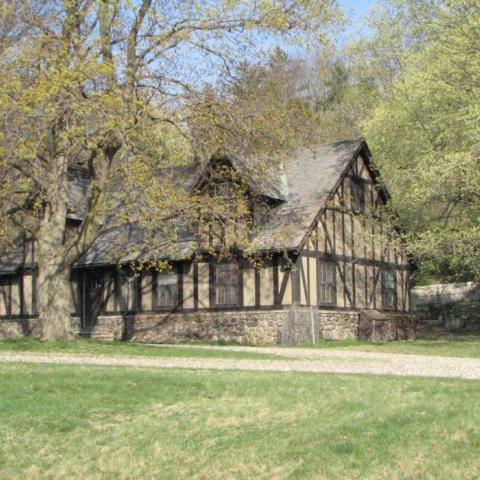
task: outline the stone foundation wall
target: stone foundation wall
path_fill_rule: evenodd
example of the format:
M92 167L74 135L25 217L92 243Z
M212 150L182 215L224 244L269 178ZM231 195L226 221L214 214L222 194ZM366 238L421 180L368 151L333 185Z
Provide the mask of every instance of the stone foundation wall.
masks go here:
M95 326L81 330L80 317L72 317L72 326L75 333L87 337L105 340L116 340L129 339L141 342L158 342L171 343L198 340L235 342L247 344L287 344L318 343L320 339L339 340L361 338L374 341L382 341L412 337L413 328L408 315L371 313L370 312L321 310L317 307L309 307L294 305L289 309L242 311L223 311L209 312L137 314L129 316L125 319L121 316L99 316ZM36 319L0 319L0 339L13 338L30 334Z
M414 334L412 317L406 314L384 313L377 312L372 316L356 311L323 311L316 307L293 305L290 309L284 310L237 312L220 312L161 315L137 315L131 319L135 325L129 337L142 341L172 342L190 340L215 340L236 341L240 343L261 344L287 344L318 343L320 339L333 340L358 339L361 333L360 324L362 318L367 329L363 331L363 339L374 341L383 341L412 338Z
M320 338L327 340L337 340L354 339L358 338L359 322L360 316L358 312L344 312L327 311L323 312L319 312L319 324Z
M196 340L216 340L231 341L249 344L276 344L281 343L283 325L288 315L288 310L268 310L264 311L222 312L202 312L163 314L137 314L127 318L127 326L126 337L133 340L145 342L151 341L160 342L178 342Z
M97 318L97 324L91 330L91 338L114 340L122 340L124 332L124 323L121 316L106 316ZM0 340L32 335L32 331L37 322L37 318L24 318L0 319ZM82 331L81 326L81 321L80 317L72 317L72 329L75 335L79 335Z
M0 340L4 339L8 339L26 336L30 335L34 326L36 322L35 318L8 318L4 319L0 319Z

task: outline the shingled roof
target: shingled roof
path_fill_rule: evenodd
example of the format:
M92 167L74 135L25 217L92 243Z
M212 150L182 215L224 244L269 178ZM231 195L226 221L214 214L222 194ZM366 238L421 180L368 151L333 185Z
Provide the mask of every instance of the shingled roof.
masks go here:
M242 161L241 157L233 155L229 157L231 163L243 176L251 188L262 195L279 201L272 209L268 221L258 229L253 240L253 247L259 251L288 250L299 249L308 231L331 194L335 191L352 162L362 150L369 156L368 149L364 141L343 141L332 144L298 149L281 163L268 167L268 176L263 169L260 175L255 171L253 158ZM117 257L115 261L126 263L135 260L137 256L148 254L144 249L130 247L140 247L143 241L143 234L136 224L110 229L101 234L75 265L79 267L102 265L112 263L115 249L125 253ZM166 244L165 250L156 258L185 259L194 254L197 244L191 231L183 229L178 238L178 242L173 246ZM74 185L74 189L70 195L69 215L75 215L81 220L83 195L89 186L82 181ZM184 184L191 189L200 176L198 169L189 172L193 181ZM0 271L7 267L0 261ZM139 252L133 256L132 251Z
M90 186L89 180L82 177L69 178L68 205L67 217L74 220L82 220L84 217L86 205L86 199Z
M266 167L271 175L265 175L262 168L262 175L255 175L250 158L246 167L238 157L234 156L231 163L240 173L245 174L245 179L256 192L274 199L282 200L271 212L270 220L258 230L253 240L253 247L260 251L298 249L308 230L331 193L335 190L346 170L365 144L360 141L345 141L332 144L298 149L280 165ZM116 249L126 251L124 244L126 238L140 246L142 242L142 233L135 229L127 234L120 226L101 235L77 263L77 266L108 264L112 261L113 253ZM167 242L165 251L158 256L175 260L188 258L194 253L197 245L191 232L185 231L179 237L178 242L173 246ZM121 264L136 260L130 253L117 259ZM137 248L138 256L146 254L145 250ZM271 173L274 169L279 173L275 178Z
M366 145L361 141L344 141L336 143L308 148L299 148L284 164L284 172L288 186L288 200L278 206L272 213L271 220L259 230L255 239L255 244L262 250L289 250L298 248L322 207L324 207L329 195L335 191L351 162Z
M81 267L107 265L112 263L125 264L130 263L142 258L163 260L164 259L173 259L178 260L190 258L197 248L197 241L192 232L185 229L179 223L178 219L172 219L171 233L177 235L178 241L172 242L163 232L156 232L154 240L146 238L153 232L147 232L136 223L126 224L107 229L97 238L89 249L80 257L74 266Z

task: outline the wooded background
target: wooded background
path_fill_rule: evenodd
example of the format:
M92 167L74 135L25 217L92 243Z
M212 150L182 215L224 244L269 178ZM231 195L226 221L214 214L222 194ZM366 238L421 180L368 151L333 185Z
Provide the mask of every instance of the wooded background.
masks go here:
M337 141L344 138L365 137L373 153L373 157L392 196L391 207L399 213L398 225L405 230L404 238L420 269L416 273L416 280L421 283L436 281L463 281L478 278L480 274L480 169L480 4L475 1L399 1L391 0L375 4L365 21L364 36L350 35L350 39L319 48L314 54L301 57L290 56L277 49L263 65L244 64L233 84L233 91L240 99L255 96L268 99L268 104L280 106L305 127L298 141L304 143Z

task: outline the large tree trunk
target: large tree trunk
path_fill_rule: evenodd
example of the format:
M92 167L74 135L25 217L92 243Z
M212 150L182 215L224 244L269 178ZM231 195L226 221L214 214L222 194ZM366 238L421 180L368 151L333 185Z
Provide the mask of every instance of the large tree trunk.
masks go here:
M39 264L38 276L39 282L39 293L38 297L39 309L39 315L38 334L42 340L62 340L66 341L71 340L74 336L71 322L72 302L72 298L70 282L70 265L65 265L62 258L52 258Z
M46 199L45 214L41 221L37 236L38 268L39 288L38 303L39 321L37 329L38 334L42 340L69 340L73 338L71 322L72 303L72 297L70 285L70 270L73 259L65 244L66 236L66 220L68 200L68 162L64 156L59 155L51 160L48 182L50 188L46 193Z

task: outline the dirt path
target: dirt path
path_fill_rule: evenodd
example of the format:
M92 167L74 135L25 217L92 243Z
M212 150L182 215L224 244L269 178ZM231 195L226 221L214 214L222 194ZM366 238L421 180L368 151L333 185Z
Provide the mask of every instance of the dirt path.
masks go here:
M42 363L111 366L173 368L226 370L282 371L346 373L356 374L361 373L387 375L441 377L448 377L470 379L480 379L480 359L395 354L327 349L323 350L274 348L248 347L248 351L256 351L264 353L277 353L284 357L287 353L297 358L289 360L261 360L239 359L160 357L112 356L66 353L0 352L0 362ZM238 351L243 347L204 347Z

